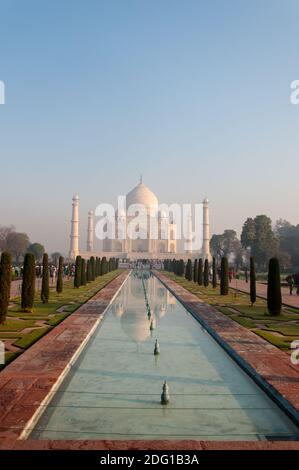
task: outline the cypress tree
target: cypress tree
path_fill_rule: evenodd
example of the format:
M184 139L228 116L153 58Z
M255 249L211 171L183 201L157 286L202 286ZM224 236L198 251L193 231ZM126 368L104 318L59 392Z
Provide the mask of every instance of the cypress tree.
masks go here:
M102 275L106 274L108 271L107 261L106 257L103 257L101 261L101 271Z
M193 275L193 280L196 284L197 283L198 277L198 262L196 258L194 262Z
M208 259L205 259L204 268L204 286L207 287L208 287L209 283L209 264Z
M91 282L92 280L92 270L91 259L88 259L87 261L86 278L87 282Z
M216 258L214 257L213 256L212 272L213 270L212 277L212 284L213 288L216 288L217 286L217 273Z
M91 271L91 281L94 281L96 276L95 275L95 259L92 255L90 259Z
M119 258L116 258L116 270L119 269Z
M267 302L268 310L271 315L280 315L282 306L282 301L280 279L280 270L279 263L278 259L274 257L270 259L269 264L268 277L267 298Z
M42 278L41 297L41 299L43 303L44 304L48 303L49 299L49 271L48 258L48 254L44 252L43 259Z
M84 258L82 258L81 261L81 285L84 286L85 286L87 282L86 277L86 262Z
M255 265L254 258L252 257L250 257L250 297L252 307L253 305L256 301L256 278Z
M34 255L30 253L26 253L24 258L23 277L21 299L21 307L23 311L30 312L32 311L34 302L35 286L35 278L36 274L35 269L35 259Z
M11 282L12 270L11 265L12 261L10 253L4 251L1 256L0 267L0 324L3 324L6 320L8 310L10 295Z
M222 257L221 262L221 270L220 289L220 294L223 295L228 295L229 291L229 285L228 266L228 260L226 257Z
M198 261L198 283L199 285L203 285L203 262L201 257Z
M56 290L58 294L62 293L63 289L63 267L64 259L61 255L59 258L58 267L57 279Z
M74 287L79 288L81 284L81 260L82 260L81 256L78 255L76 258L75 267L74 285Z
M182 259L180 259L179 266L179 275L182 276L183 276L185 267L184 260Z
M192 263L191 259L188 259L186 269L186 278L187 280L192 281Z
M174 266L174 274L177 275L177 261L175 261Z
M171 263L171 272L175 273L174 272L175 264L175 259L174 257Z

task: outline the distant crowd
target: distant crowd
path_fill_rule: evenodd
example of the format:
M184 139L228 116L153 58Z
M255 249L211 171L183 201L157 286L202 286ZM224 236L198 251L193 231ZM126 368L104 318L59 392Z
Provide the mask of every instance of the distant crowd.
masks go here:
M63 266L63 276L69 278L74 277L75 271L75 264L67 264ZM12 266L12 275L14 279L21 278L22 278L23 274L23 266ZM51 279L55 280L57 277L58 269L56 265L52 264L53 265L49 265L49 274ZM43 267L41 264L37 264L35 269L35 273L37 278L42 278L43 271Z

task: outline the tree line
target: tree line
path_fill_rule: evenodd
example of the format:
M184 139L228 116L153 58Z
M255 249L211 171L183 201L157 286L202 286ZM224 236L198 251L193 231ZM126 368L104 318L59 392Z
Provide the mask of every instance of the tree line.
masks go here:
M237 270L249 266L251 256L255 259L256 268L258 272L267 271L268 267L268 260L274 257L278 258L281 267L283 271L291 270L299 272L299 223L296 227L287 221L281 219L273 226L270 218L265 215L259 215L254 218L247 218L243 225L241 235L239 239L235 230L228 229L221 234L215 234L211 237L210 246L212 255L214 255L219 263L222 257L227 257L230 264L234 264Z
M95 280L99 276L103 275L111 271L118 269L118 259L112 258L108 260L104 256L102 259L97 257L86 260L80 256L77 256L75 265L74 276L74 287L77 288ZM31 313L34 306L36 283L36 260L34 254L30 253L26 253L24 257L21 294L21 308L24 312ZM4 323L7 316L10 297L10 293L12 276L12 255L8 251L4 251L1 256L0 263L0 324ZM49 258L47 253L44 253L42 264L42 281L40 297L42 302L46 305L49 301L50 292L49 279ZM59 296L63 291L63 280L64 258L59 255L56 285L56 291Z
M45 252L45 247L40 243L36 242L32 243L26 233L16 231L14 226L0 226L0 253L6 251L10 253L12 257L12 261L18 265L23 260L26 253L31 253L34 255L36 262L41 262L42 259ZM51 260L53 264L58 265L61 254L59 252L55 252L51 254Z
M212 260L212 267L207 259L203 262L203 258L197 259L193 262L189 258L186 264L183 259L178 260L174 259L166 259L164 262L164 270L173 273L178 276L184 276L186 280L194 282L201 286L208 287L211 281L212 289L216 289L219 276L220 291L220 295L225 296L229 294L229 262L226 256L221 257L220 264L220 268L218 271L216 257L214 256ZM267 304L269 315L280 315L282 307L282 300L280 276L280 264L278 258L272 257L268 263ZM253 306L256 301L257 296L256 291L256 266L254 258L250 256L250 293L249 291L251 306Z
M97 277L106 274L111 271L118 269L118 265L119 261L117 258L110 258L108 261L106 257L98 258L100 257L92 257L86 261L86 260L79 255L76 258L75 266L74 281L74 288L80 288L80 286L83 286L90 282L94 281Z

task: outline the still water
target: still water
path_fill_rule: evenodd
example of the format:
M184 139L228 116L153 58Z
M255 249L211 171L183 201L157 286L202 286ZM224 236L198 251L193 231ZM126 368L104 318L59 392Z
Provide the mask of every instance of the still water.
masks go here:
M294 439L298 434L298 429L252 380L240 368L159 281L153 276L142 281L140 273L132 272L108 309L103 320L66 378L56 392L30 436L36 439L177 439L232 440ZM169 384L170 403L164 406L159 403L164 379ZM154 349L156 338L160 346L160 354L155 356ZM144 288L151 311L150 319L146 308ZM154 329L149 329L152 320Z

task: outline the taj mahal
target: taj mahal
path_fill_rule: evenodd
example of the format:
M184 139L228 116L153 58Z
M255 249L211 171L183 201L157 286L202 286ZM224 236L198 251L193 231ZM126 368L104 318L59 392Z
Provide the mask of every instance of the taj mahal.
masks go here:
M168 258L186 259L200 256L204 259L210 259L210 233L209 210L209 201L205 198L202 202L202 234L200 234L202 241L202 245L200 250L193 250L191 240L187 249L182 249L175 234L176 232L176 225L163 211L159 211L159 204L157 196L144 184L141 176L139 184L135 187L127 194L125 199L126 205L126 210L115 211L115 237L111 238L107 237L102 240L101 248L98 250L94 248L94 238L95 232L94 219L95 215L93 210L89 210L87 220L86 249L84 250L80 247L79 238L79 195L74 195L72 202L72 214L70 236L70 243L69 258L74 260L78 254L87 259L93 256L104 257L114 257L127 260L148 259L153 259L162 260ZM129 207L135 207L135 205L141 205L145 208L147 221L145 233L133 239L127 235L119 237L120 227L128 227L133 218L132 214L128 210ZM153 217L157 217L158 236L154 239L150 237L150 232L148 223Z

